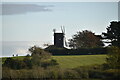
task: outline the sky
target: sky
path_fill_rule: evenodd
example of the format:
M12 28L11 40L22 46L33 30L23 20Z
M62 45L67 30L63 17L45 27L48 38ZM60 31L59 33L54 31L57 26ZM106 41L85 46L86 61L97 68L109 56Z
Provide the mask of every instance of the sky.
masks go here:
M5 41L39 41L42 43L48 43L53 44L53 29L57 29L55 30L59 32L61 31L61 26L65 25L65 35L67 39L69 39L75 34L79 31L85 30L89 30L95 33L96 34L101 34L102 32L106 32L106 27L109 26L110 22L113 21L117 21L118 19L118 3L116 2L5 2L1 4L2 6L2 13L0 13L0 18L3 17L0 20L1 21L2 19L2 27L1 26L2 32L2 40Z

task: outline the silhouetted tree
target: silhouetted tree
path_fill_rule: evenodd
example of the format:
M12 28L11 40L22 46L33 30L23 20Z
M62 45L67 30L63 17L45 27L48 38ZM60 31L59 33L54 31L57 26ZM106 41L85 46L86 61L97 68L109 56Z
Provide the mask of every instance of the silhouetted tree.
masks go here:
M106 43L111 43L112 46L116 46L120 47L120 21L116 22L118 21L112 21L110 25L110 26L107 27L107 33L102 33L104 36L104 38L110 40L110 41Z
M88 48L99 47L103 46L103 42L101 41L99 37L96 36L93 32L86 30L81 32L77 32L77 34L76 34L71 38L73 39L69 39L69 47L76 49L79 48Z

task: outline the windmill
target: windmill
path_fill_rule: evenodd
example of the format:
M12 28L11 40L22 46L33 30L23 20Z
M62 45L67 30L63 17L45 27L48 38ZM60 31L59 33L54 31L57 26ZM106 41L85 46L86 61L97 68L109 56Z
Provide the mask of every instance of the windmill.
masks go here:
M67 43L65 35L65 27L63 26L61 26L61 30L63 34L64 39L64 43L66 47L68 46Z
M57 30L55 29L53 29L54 35L54 45L57 47L63 48L64 47L64 43L66 47L67 45L65 34L65 28L66 27L62 26L61 27L62 34L60 31L59 33L55 31Z

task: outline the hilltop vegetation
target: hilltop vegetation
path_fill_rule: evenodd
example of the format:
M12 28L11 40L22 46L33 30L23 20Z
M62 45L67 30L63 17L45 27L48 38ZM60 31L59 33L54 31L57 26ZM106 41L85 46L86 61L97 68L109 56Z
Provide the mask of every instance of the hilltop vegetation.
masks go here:
M32 78L37 79L77 79L81 80L86 79L95 79L114 80L112 79L116 80L118 79L120 75L119 76L120 72L119 70L116 66L114 69L109 67L110 64L106 64L106 55L86 55L72 56L74 55L68 56L52 56L48 53L38 47L33 47L32 52L32 56L28 57L20 57L20 59L16 57L17 58L6 58L5 62L3 64L3 68L2 72L3 74L3 80L7 78L9 79L10 78L14 79L15 78L19 79L24 78L28 80ZM115 52L117 49L116 47L116 49Z
M106 57L108 56L104 55L73 55L69 56L68 55L64 56L52 56L52 58L56 60L58 63L60 67L65 68L73 68L81 66L88 66L97 64L99 64L97 65L102 64L106 62ZM19 60L23 60L25 56L21 56L17 57L12 57L13 59L17 59L18 57ZM4 62L6 59L7 58L3 58L2 60L3 64Z

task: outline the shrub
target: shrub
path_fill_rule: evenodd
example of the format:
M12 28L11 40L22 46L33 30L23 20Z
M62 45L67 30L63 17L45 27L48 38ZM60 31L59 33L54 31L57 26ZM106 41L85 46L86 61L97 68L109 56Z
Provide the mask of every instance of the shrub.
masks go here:
M31 69L33 65L32 66L32 62L30 58L29 57L25 57L23 60L23 61L26 65L26 69L27 68Z
M6 60L4 62L3 66L10 67L10 68L14 66L13 65L14 59L10 58L6 58Z
M32 65L39 66L41 66L41 57L37 55L33 55L31 59Z
M103 72L104 71L98 70L89 70L88 74L89 72L89 78L98 78L96 79L103 78L104 77Z
M3 66L8 67L14 69L21 69L26 67L26 65L22 60L10 58L7 58L4 63Z
M87 79L89 78L88 69L89 68L84 67L86 68L82 67L78 67L74 69L77 73L78 72L80 77L84 79L84 78Z
M2 78L11 78L11 74L10 76L11 72L10 74L10 68L4 66L3 68L2 66Z
M107 69L109 70L105 70L103 74L104 76L105 74L104 80L116 80L120 79L120 69Z
M49 68L48 66L46 70L47 78L52 79L58 79L59 75L58 76L59 72L59 69L61 69L57 66L49 66Z
M74 70L66 69L68 70L65 70L64 74L64 78L71 79L75 79L73 78L78 79L80 78L80 77L78 73L79 72L77 72Z

